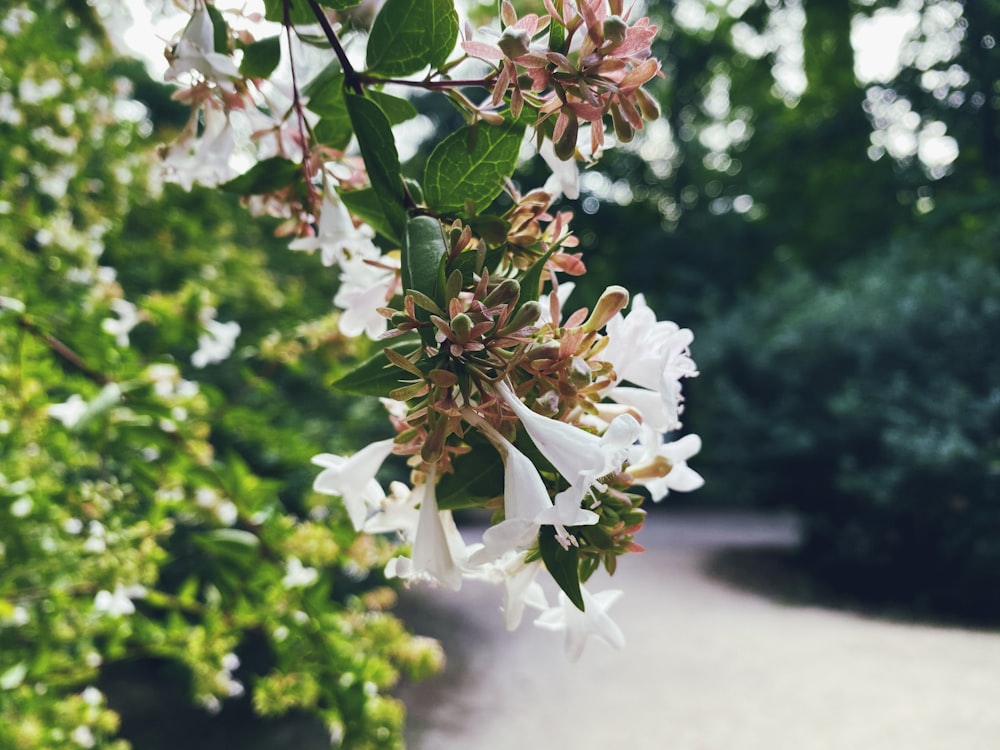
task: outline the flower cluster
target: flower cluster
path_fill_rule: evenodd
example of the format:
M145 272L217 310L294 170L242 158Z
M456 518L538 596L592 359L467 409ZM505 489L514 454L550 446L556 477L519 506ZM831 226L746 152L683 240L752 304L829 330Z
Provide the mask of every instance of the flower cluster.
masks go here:
M469 577L502 586L505 623L514 629L528 608L538 610L537 625L566 632L567 653L575 659L590 634L620 647L625 638L606 613L620 592L591 593L585 585L601 566L613 574L618 556L641 549L635 538L644 521L643 499L698 488L702 478L685 463L701 448L697 436L668 439L681 425L683 379L698 374L689 353L692 332L656 317L642 296L613 285L592 306L563 314L573 283L559 278L587 272L570 229L571 212L551 210L559 194L577 197L578 134L589 127L591 156L604 148L606 118L621 141L629 140L658 109L641 87L661 72L649 49L657 29L645 17L632 21L621 0L545 1L546 14L519 15L510 1L501 3L502 31L495 45L459 35L459 22L432 24L418 12L393 16L388 2L368 33L367 70L357 71L344 51L335 13L326 11L296 21L289 3L271 3L267 20L282 23L292 82L277 83L265 38L232 27L201 0L195 0L192 19L168 53L171 79L189 84L177 97L192 104L195 113L178 142L162 151L168 175L184 184L217 184L245 196L251 209L279 216L293 251L318 252L322 266L337 268L340 284L335 300L341 333L384 342L373 358L336 383L344 391L383 397L395 435L348 456L317 454L316 492L338 497L357 532L397 535L410 551L391 560L385 574L406 581L428 580L456 589ZM439 142L427 159L422 181L403 174L391 127L417 114L413 101L386 93L392 85L446 92L470 123ZM510 181L523 140L534 143L555 174L545 187L521 194ZM252 122L259 163L237 178L231 170L236 111ZM485 508L491 520L481 539L467 541L451 514L461 508ZM323 33L336 58L307 79L300 42L314 45ZM390 484L388 495L376 476L391 455L406 457L410 482ZM454 80L450 70L471 56L494 65L482 80ZM311 586L315 572L297 561L288 568L289 585ZM537 576L546 569L561 590L552 607ZM406 31L423 50L378 46ZM481 107L460 91L475 86L490 91ZM431 65L424 79L407 78ZM456 44L462 56L446 60ZM244 53L238 67L229 54Z

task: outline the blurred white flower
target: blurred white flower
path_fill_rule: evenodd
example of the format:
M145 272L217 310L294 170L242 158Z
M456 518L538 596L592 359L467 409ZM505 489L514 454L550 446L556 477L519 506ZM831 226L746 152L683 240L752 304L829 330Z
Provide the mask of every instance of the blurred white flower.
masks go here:
M111 301L111 309L119 317L115 318L105 318L102 322L102 330L114 336L118 346L125 347L129 345L129 333L139 322L138 309L134 304L124 299L119 298Z
M199 369L211 364L222 362L230 356L235 346L235 342L241 331L239 323L232 321L223 323L212 319L204 321L205 332L198 337L199 348L191 355L191 364Z
M291 250L308 251L321 250L321 262L325 267L357 258L371 258L379 256L379 252L372 241L374 230L366 224L355 225L346 208L334 190L326 190L320 210L317 235L310 237L301 237L294 240L288 245Z
M167 53L170 66L164 76L167 81L177 81L181 73L196 71L207 80L215 82L226 91L235 91L233 79L241 78L239 72L231 58L215 51L213 23L205 3L197 2L189 22L178 41Z
M314 480L313 489L322 494L341 497L355 530L361 531L371 508L378 508L378 504L384 497L384 492L375 477L382 464L392 451L394 440L390 438L370 444L350 457L323 453L313 457L311 462L325 469Z
M572 661L579 660L588 639L592 636L602 640L618 650L625 646L625 637L618 625L607 615L607 610L619 599L623 592L619 590L608 590L592 595L581 585L581 591L585 607L584 611L579 610L569 599L564 592L559 591L559 604L543 612L535 621L535 626L554 631L564 631L565 635L564 645L567 657Z
M303 588L313 585L318 579L318 572L315 568L304 566L297 557L290 557L286 564L286 573L281 582L285 588Z
M87 409L87 403L79 394L73 394L65 402L57 404L50 404L47 408L47 414L51 417L58 420L66 427L72 429L77 423Z
M116 618L121 616L134 614L135 610L133 599L144 598L147 592L143 586L123 586L120 582L115 584L115 589L113 593L106 590L99 590L94 601L95 610Z

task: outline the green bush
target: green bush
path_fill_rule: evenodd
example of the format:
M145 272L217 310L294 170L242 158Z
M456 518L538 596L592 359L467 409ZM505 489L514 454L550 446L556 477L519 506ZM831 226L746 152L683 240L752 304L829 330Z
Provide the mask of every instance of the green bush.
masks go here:
M216 193L162 189L150 177L157 124L131 94L131 81L107 74L110 51L86 4L49 0L0 10L0 449L0 748L125 748L115 696L101 689L124 665L165 664L180 675L181 700L211 712L234 702L263 716L309 713L320 733L353 748L401 747L403 707L390 693L402 674L427 674L441 662L437 645L409 635L389 610L395 595L378 572L395 549L386 539L358 539L341 508L310 492L313 453L355 449L371 437L372 406L330 394L326 386L360 355L338 333L330 302L336 280L316 272L318 260L288 251L231 199ZM233 350L200 362L194 355L210 319L241 325Z
M915 240L847 268L835 282L819 282L803 272L743 301L699 338L699 363L705 376L691 388L697 408L688 421L706 440L702 466L716 496L748 504L790 506L804 514L807 558L826 576L863 595L966 616L1000 618L996 581L1000 568L1000 349L1000 271L992 261L971 254L949 260L928 260Z

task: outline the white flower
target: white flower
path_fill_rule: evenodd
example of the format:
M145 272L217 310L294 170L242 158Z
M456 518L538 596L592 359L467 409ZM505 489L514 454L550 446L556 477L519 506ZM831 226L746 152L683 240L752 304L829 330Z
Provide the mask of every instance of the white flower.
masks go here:
M111 309L119 318L107 318L102 321L102 330L114 336L119 347L129 346L129 332L139 323L139 317L136 306L127 300L118 298L111 301Z
M203 110L204 127L201 136L197 135L197 111L179 137L161 151L162 165L165 180L179 184L184 190L189 191L195 183L210 187L214 187L233 178L236 174L229 161L236 144L235 133L225 112L206 105Z
M663 436L649 431L641 441L632 464L627 471L635 477L636 483L643 485L648 489L654 502L662 500L670 490L685 492L696 490L704 484L704 479L695 471L689 467L686 462L701 450L701 439L692 433L672 442L661 442Z
M580 611L569 599L564 592L560 591L558 605L542 613L535 621L536 626L555 631L563 630L565 634L565 649L567 657L572 661L576 661L582 653L588 638L592 636L597 637L618 650L625 646L625 637L618 625L608 616L607 611L610 607L622 594L622 590L608 590L592 595L581 585L581 591L585 607L584 611Z
M408 580L428 578L457 591L461 586L464 571L469 558L469 552L450 511L440 511L436 502L435 466L428 473L426 483L416 487L413 492L420 506L417 530L413 543L411 558L397 557L390 561L385 570L387 577L397 577Z
M670 321L658 321L641 294L635 296L630 313L626 316L618 314L607 323L608 343L601 356L614 366L616 376L615 387L624 380L659 394L661 405L652 407L646 397L636 393L634 389L622 390L613 388L605 394L618 402L637 405L637 400L644 399L644 418L669 425L665 429L675 429L680 426L677 418L681 411L681 378L697 376L698 372L688 350L694 336L689 329L682 329Z
M412 540L415 536L419 515L413 495L409 487L399 482L392 482L389 487L390 491L388 495L368 504L375 507L376 513L365 521L362 529L365 533L374 534L399 532L406 540Z
M549 606L542 587L535 579L541 568L541 560L536 560L530 563L525 562L526 553L520 553L509 553L499 561L497 567L502 577L501 581L504 589L502 610L506 629L511 632L518 627L522 619L526 606L545 611Z
M190 20L181 37L167 55L171 65L164 76L167 81L177 81L180 74L191 71L197 71L207 80L216 82L219 86L227 91L236 91L232 80L240 77L239 72L232 60L226 55L214 51L214 29L211 17L204 3L198 2Z
M76 744L84 748L92 748L96 743L96 739L91 729L84 725L77 725L70 734L70 739Z
M113 594L106 590L99 590L94 601L95 610L116 618L125 615L131 615L136 611L132 599L143 598L146 594L146 589L141 586L123 586L120 582L116 584Z
M379 252L372 241L375 232L367 224L355 225L343 203L334 190L326 190L320 211L317 236L311 237L303 237L293 240L289 245L290 250L307 251L321 250L321 261L324 266L330 266L356 258L369 258L378 257Z
M345 336L356 337L364 333L371 339L378 339L386 330L387 320L378 310L385 306L396 285L398 261L388 256L382 256L375 266L360 257L341 262L340 286L332 303L343 311L338 322L338 328Z
M489 528L483 535L484 547L472 556L472 564L480 564L494 560L505 552L517 550L533 543L537 536L540 525L539 516L554 505L534 464L519 450L488 424L481 424L480 428L500 453L504 464L504 521Z
M66 427L72 429L86 411L87 407L87 403L79 394L73 394L65 402L57 404L50 404L47 408L47 414L51 417L58 420Z
M599 478L620 469L627 456L629 448L639 435L641 425L629 414L620 414L613 419L602 436L598 436L567 423L551 419L533 411L522 402L506 383L500 382L497 392L516 414L537 448L574 488L579 499L594 485L601 487Z
M313 489L322 494L340 496L344 504L355 530L360 531L368 516L370 508L375 507L384 497L384 493L375 476L384 461L392 451L394 442L392 438L370 444L349 458L332 454L318 454L311 459L314 464L325 468L314 480Z
M286 588L303 588L308 587L315 583L318 579L318 572L315 568L303 566L299 559L295 557L290 557L286 564L286 574L282 580L282 585Z
M199 369L211 364L222 362L230 356L235 346L235 342L241 331L239 323L232 321L223 323L216 320L209 319L204 321L205 332L198 337L199 348L191 355L191 364Z

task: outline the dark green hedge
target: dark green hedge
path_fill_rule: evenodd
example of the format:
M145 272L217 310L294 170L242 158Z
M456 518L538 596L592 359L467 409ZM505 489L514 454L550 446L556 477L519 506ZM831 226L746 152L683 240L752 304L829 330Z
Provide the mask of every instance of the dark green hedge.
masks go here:
M692 383L688 423L705 438L706 451L700 466L716 499L758 506L774 505L799 509L805 521L807 557L822 574L859 594L941 612L1000 620L1000 271L994 261L972 257L917 261L912 246L902 243L849 268L837 280L821 283L803 272L743 301L699 337L697 352L702 377Z

